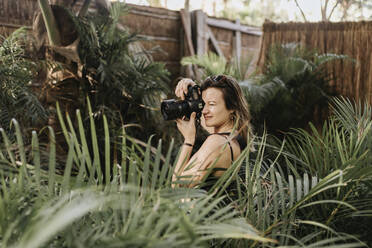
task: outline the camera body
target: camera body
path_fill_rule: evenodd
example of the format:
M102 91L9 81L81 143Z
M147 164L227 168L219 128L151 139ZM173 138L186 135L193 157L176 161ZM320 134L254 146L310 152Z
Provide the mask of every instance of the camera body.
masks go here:
M200 88L197 84L193 86L189 85L187 94L185 94L185 100L179 100L171 99L162 101L161 106L161 112L163 116L164 120L174 120L185 116L189 119L192 112L196 112L196 117L198 120L201 116L204 105L204 101L202 99Z

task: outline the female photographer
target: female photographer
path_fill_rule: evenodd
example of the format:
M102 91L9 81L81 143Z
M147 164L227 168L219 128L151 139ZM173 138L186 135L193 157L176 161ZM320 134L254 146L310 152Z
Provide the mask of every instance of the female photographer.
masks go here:
M208 77L201 85L202 98L205 104L202 111L201 124L209 133L209 135L196 153L190 158L192 149L196 140L195 112L192 113L188 121L184 118L176 120L178 129L183 136L184 140L175 169L173 180L175 183L180 177L189 177L187 187L193 187L201 182L208 173L209 169L213 169L211 175L218 177L222 175L239 155L246 145L247 136L250 135L250 116L247 103L239 86L235 79L231 77L223 75ZM187 91L189 85L196 85L191 79L183 79L178 82L174 93L183 100Z

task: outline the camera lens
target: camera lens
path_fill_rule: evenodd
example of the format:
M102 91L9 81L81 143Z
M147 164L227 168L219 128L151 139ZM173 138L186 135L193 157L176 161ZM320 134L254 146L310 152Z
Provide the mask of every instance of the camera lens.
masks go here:
M201 99L200 88L198 85L193 86L189 85L187 94L185 94L185 100L180 100L176 101L175 99L165 100L161 103L161 112L163 116L164 120L174 120L180 118L184 116L189 118L192 112L197 112L197 118L201 118L200 117L204 104L203 100Z
M161 112L163 116L164 120L174 120L180 118L184 116L190 116L190 111L189 104L185 101L177 101L173 99L169 100L164 100L161 104Z

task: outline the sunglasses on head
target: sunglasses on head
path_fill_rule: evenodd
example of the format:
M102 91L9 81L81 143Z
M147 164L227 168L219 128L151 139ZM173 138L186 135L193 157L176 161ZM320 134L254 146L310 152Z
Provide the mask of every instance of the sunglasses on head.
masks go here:
M225 80L226 78L226 76L224 75L219 75L215 76L212 76L211 79L213 81L218 82L222 80Z
M213 86L217 87L224 88L234 88L231 82L227 76L225 75L219 75L215 76L210 76L209 79L210 80L215 83L218 84Z

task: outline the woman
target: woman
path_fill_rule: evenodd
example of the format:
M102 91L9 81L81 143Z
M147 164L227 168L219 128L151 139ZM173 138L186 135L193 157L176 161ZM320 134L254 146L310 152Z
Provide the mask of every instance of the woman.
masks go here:
M223 75L209 77L201 84L202 98L205 104L202 111L201 124L210 134L196 153L190 158L196 135L195 119L196 113L192 113L189 120L181 119L176 120L178 129L183 136L184 140L176 166L173 181L177 180L179 176L190 178L188 186L192 187L200 183L208 173L209 169L214 169L213 176L219 177L232 163L246 146L245 142L248 134L250 134L250 117L247 103L237 82L231 77ZM181 79L176 87L175 94L182 99L187 92L187 86L196 84L190 79ZM234 128L235 122L237 126Z

